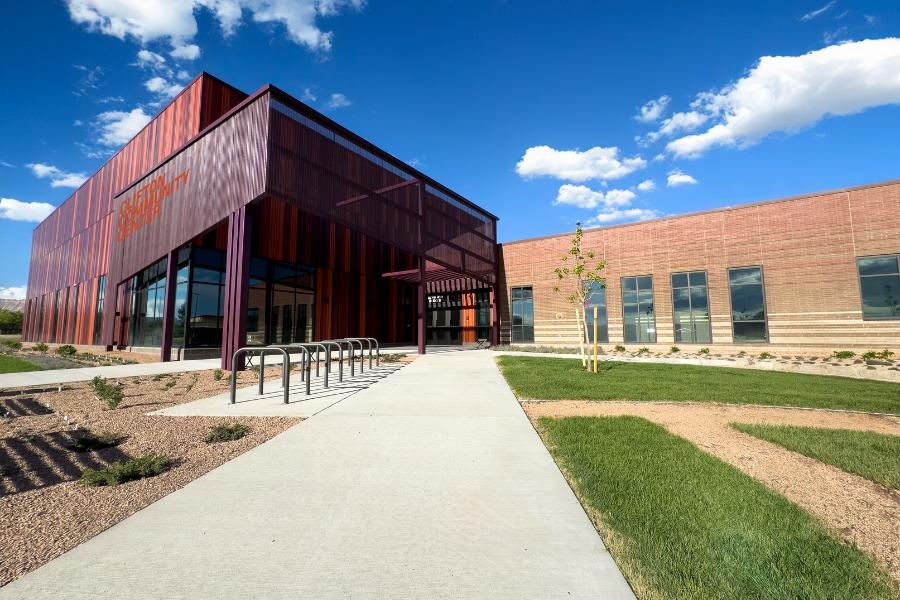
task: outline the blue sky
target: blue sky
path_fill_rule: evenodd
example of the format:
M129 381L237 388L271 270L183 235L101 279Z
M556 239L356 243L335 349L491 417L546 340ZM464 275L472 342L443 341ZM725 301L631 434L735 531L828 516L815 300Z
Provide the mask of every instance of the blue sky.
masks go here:
M305 0L37 0L8 4L0 28L3 63L0 103L0 232L5 258L0 264L0 296L21 297L26 284L33 221L60 203L188 79L203 69L249 92L270 81L500 216L500 241L566 231L578 221L602 225L680 213L900 177L900 38L900 8L893 2L806 1L741 3L469 1Z

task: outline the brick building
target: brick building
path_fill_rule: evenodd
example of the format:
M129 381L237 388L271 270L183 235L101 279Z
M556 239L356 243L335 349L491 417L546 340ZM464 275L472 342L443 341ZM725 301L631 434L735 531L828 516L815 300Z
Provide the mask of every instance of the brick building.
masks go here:
M728 351L774 349L785 350L900 349L900 181L882 183L584 231L583 247L606 261L606 287L590 296L599 307L599 342L629 347L726 346ZM501 244L501 340L505 343L528 343L573 346L579 341L573 306L552 289L559 284L553 271L570 246L572 234L568 233Z

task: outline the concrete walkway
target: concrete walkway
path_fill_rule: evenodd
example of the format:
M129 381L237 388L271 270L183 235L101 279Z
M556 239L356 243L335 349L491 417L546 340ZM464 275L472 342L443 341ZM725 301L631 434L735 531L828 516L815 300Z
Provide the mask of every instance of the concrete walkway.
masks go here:
M321 412L279 436L211 472L0 591L0 598L362 598L571 598L630 599L634 597L573 494L497 370L490 350L428 355Z

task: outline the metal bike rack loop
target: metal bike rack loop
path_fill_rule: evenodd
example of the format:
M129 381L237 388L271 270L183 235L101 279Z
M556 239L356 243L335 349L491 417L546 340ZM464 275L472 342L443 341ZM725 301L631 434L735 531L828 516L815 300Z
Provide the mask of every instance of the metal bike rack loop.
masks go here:
M283 349L271 347L242 347L233 354L232 361L232 368L230 394L230 404L236 403L236 392L237 376L238 358L245 354L257 354L260 358L258 391L259 395L263 394L265 364L265 353L279 353L283 355L284 359L283 366L282 383L285 405L289 400L289 392L290 362L288 353Z
M287 357L288 365L290 365L290 353L294 350L302 352L300 365L301 381L305 381L305 395L310 395L310 389L311 379L309 370L311 362L311 354L308 348L301 344L284 344L282 345L270 345L269 348L278 349L284 352ZM291 366L288 366L289 371Z
M344 341L358 344L360 353L360 364L359 362L360 373L364 372L364 359L363 342L364 338L347 337L340 340L334 340L337 341ZM352 366L353 354L351 351L351 364ZM369 344L367 341L367 345Z
M368 342L369 346L369 368L372 369L372 350L371 345L374 341L376 353L376 366L380 366L380 346L376 338L362 338Z
M326 343L338 345L340 352L341 365L343 362L343 345L346 344L348 351L348 361L350 368L350 375L351 377L355 375L354 360L354 350L353 343L347 339L342 338L338 339L332 339L323 341L322 343ZM338 376L341 376L340 371Z
M343 346L337 342L329 340L325 340L317 342L330 348L326 351L326 355L328 358L326 361L328 371L330 372L330 357L331 353L330 346L336 346L339 354L338 361L338 372L339 382L343 381Z

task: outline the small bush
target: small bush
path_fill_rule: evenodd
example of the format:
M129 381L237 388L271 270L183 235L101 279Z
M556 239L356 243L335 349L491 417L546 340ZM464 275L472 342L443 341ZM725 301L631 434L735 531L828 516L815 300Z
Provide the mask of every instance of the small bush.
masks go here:
M874 351L869 351L863 354L862 357L863 360L871 360L876 359L885 360L889 360L895 354L891 351L887 349L878 352Z
M66 345L59 346L55 351L58 355L66 357L74 357L77 353L77 349L73 346L68 344L64 344Z
M709 355L710 353L710 349L707 347L703 347L698 350L698 353L702 355Z
M674 346L674 344L670 349L670 353L676 353L680 352L680 348L678 346Z
M97 470L88 468L82 472L81 483L87 486L109 486L118 485L125 482L156 476L167 470L171 463L169 458L163 455L150 454L125 461L117 461L101 469Z
M42 353L46 353L49 349L49 346L45 343L41 342L36 344L32 347L32 350L38 352Z
M90 384L96 395L99 400L105 401L109 409L115 409L123 401L123 392L119 385L108 383L105 379L98 375L93 378Z
M168 390L172 388L176 385L177 385L177 381L174 379L170 379L169 381L164 384L163 388L164 390Z
M76 452L83 452L100 450L120 444L121 439L116 435L107 433L95 434L88 430L83 432L69 448Z
M222 379L224 375L224 371L221 369L217 369L213 372L213 376L214 380L218 381Z
M382 354L380 357L380 361L383 363L396 363L407 357L407 355L402 353L396 353L394 354Z
M642 347L637 350L636 354L638 355L649 354L650 351L648 347Z
M10 350L16 351L22 349L22 343L17 340L4 340L3 345Z
M853 358L856 354L852 351L848 351L835 351L833 354L834 357L838 359L848 359Z
M736 357L744 357L746 356L746 352L742 350L743 351L739 351L736 355Z
M770 352L762 351L758 356L758 358L762 360L775 358L773 354L769 353Z
M212 427L207 435L205 436L204 441L209 444L214 443L232 441L240 439L248 434L250 430L248 426L242 423L235 423L231 425L220 424Z
M625 346L621 345L617 345L614 347L614 351L619 352L625 352L626 350Z

